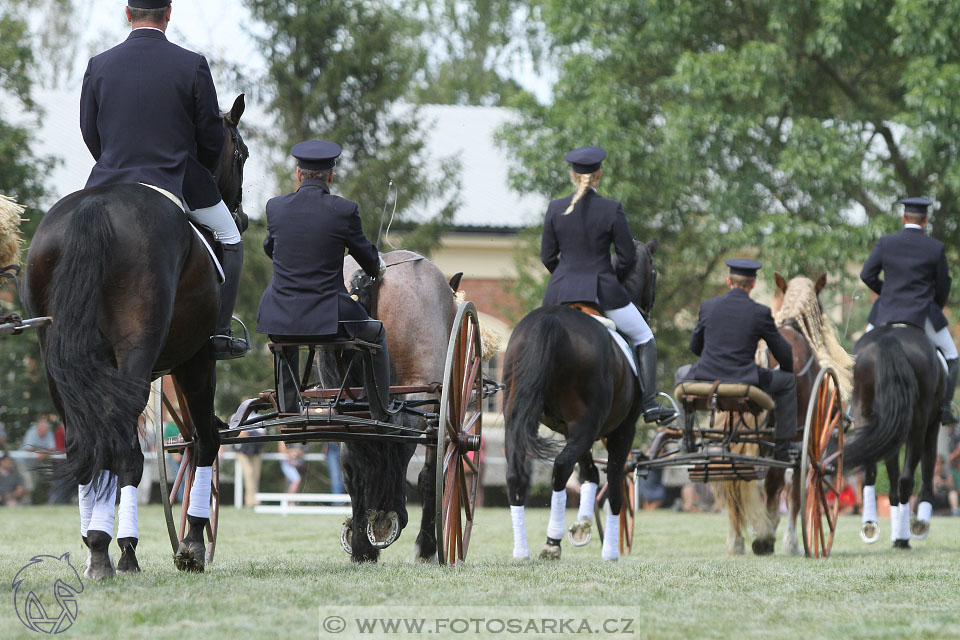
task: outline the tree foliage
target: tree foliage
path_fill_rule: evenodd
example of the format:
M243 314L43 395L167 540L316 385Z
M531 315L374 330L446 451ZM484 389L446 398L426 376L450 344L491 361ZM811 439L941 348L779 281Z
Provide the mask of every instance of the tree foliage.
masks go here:
M32 150L32 133L40 117L40 110L33 100L32 91L39 77L38 66L43 53L34 49L39 35L30 29L29 20L32 5L22 0L0 0L0 133L0 193L7 195L27 207L21 229L28 240L41 219L39 203L45 192L44 178L52 164L52 159L37 157ZM28 332L18 336L0 338L0 420L7 431L9 446L15 446L36 415L51 411L43 370L38 358L39 349L35 334ZM3 279L0 283L0 315L23 311L13 286Z
M260 41L268 66L265 82L271 93L270 106L281 130L277 143L285 149L302 140L321 138L335 141L345 149L338 166L335 191L358 202L368 235L378 228L390 179L396 187L397 220L444 223L452 218L458 192L453 161L445 163L437 176L429 174L418 110L401 105L417 70L423 66L424 52L418 43L422 24L385 0L346 0L334 3L323 0L243 0L267 31ZM404 239L409 247L427 251L437 240L438 224L426 224ZM446 202L436 212L423 210L430 197ZM280 173L289 178L294 162L287 161Z
M897 198L925 194L941 204L933 219L933 235L946 242L956 264L959 228L954 217L960 186L960 168L956 161L960 107L960 5L942 0L826 0L821 2L649 0L626 0L615 3L580 3L569 0L533 0L542 15L560 77L551 105L522 101L523 122L504 131L504 138L519 161L513 180L520 189L560 195L570 192L562 153L583 144L601 144L609 150L601 192L624 202L635 236L660 238L657 323L658 338L675 361L689 360L685 342L699 300L721 292L719 276L723 260L734 255L756 255L766 263L761 276L827 273L838 279L865 258L877 236L899 226Z

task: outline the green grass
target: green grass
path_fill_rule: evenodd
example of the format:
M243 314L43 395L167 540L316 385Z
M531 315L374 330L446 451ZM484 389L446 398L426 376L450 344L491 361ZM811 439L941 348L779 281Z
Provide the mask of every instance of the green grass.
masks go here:
M513 563L509 514L506 509L481 509L466 566L456 569L408 564L413 529L408 529L377 565L353 566L337 542L341 517L256 515L227 508L222 511L220 543L214 565L204 575L180 574L174 570L160 507L140 510L142 574L85 586L77 623L60 638L232 638L318 638L320 608L342 605L408 605L450 605L455 615L463 605L551 605L562 615L575 605L614 605L624 617L635 618L636 637L667 638L960 638L960 518L935 518L930 536L908 552L895 552L885 541L869 547L859 542L857 518L842 518L832 557L824 562L780 555L764 558L725 555L726 515L718 514L643 513L638 521L634 553L614 565L599 561L599 540L577 550L565 544L561 563ZM79 569L85 556L79 539L77 511L69 506L0 510L0 579L6 586L32 555L71 552ZM37 638L15 618L12 593L7 590L0 602L0 638ZM528 509L530 548L537 554L545 532L547 510ZM889 533L884 522L882 541Z

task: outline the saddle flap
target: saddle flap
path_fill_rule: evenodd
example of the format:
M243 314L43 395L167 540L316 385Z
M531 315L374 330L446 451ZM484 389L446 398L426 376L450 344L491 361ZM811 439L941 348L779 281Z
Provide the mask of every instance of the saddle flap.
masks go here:
M717 397L717 405L721 410L730 411L743 410L742 402L747 402L747 410L766 411L773 410L775 405L773 398L758 387L742 383L729 383L694 381L686 381L677 386L674 394L678 401L691 401L697 410L711 410L710 404L711 398Z

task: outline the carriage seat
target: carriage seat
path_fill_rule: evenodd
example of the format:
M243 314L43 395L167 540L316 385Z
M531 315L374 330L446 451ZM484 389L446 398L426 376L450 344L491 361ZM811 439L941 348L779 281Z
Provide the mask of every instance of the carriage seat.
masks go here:
M716 407L722 411L743 411L754 413L773 410L775 405L773 398L758 387L742 383L729 383L698 381L686 381L681 383L676 387L674 395L681 404L687 405L692 404L694 409L708 411L713 409L712 399L716 397Z

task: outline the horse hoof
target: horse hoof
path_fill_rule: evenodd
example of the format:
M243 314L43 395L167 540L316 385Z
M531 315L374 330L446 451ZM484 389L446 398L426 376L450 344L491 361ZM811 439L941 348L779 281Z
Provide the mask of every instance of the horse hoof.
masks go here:
M773 539L763 538L755 538L752 543L752 549L754 554L760 556L770 555L773 554L775 545Z
M174 562L177 569L183 571L200 573L204 572L204 562L206 555L205 544L184 540L181 541L178 549L174 557Z
M135 554L131 551L124 550L117 564L117 572L123 574L140 573L141 569L136 558Z
M930 529L930 525L929 521L920 520L915 517L911 517L910 528L911 536L912 538L921 540L927 537Z
M558 561L561 557L561 549L560 545L554 545L546 544L543 548L539 556L539 560Z
M586 518L581 518L569 527L568 532L568 538L572 546L579 547L587 545L592 540L592 534L591 530L592 524L590 519Z
M353 528L352 519L349 519L344 522L341 529L340 538L341 545L343 549L347 554L352 555L353 550L352 545Z
M879 530L878 523L874 521L867 521L862 523L860 533L860 537L863 542L867 544L872 544L878 541L879 537Z
M911 549L909 542L909 540L904 540L898 539L893 541L893 548L907 550Z
M367 536L370 544L376 548L381 549L386 548L396 540L399 534L399 518L396 512L391 511L387 514L378 511L374 518L368 518L367 531Z
M88 560L88 565L84 572L83 577L87 579L98 581L109 578L114 578L115 572L112 561L109 557L106 563L93 561L92 559Z

